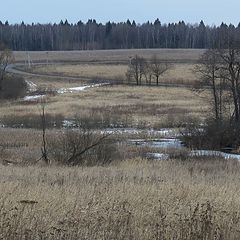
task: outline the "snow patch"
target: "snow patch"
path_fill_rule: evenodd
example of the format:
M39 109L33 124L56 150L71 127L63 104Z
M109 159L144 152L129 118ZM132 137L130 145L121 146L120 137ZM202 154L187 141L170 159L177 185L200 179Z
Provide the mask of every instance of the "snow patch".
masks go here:
M235 154L225 153L220 151L204 150L193 150L195 151L191 151L190 155L191 157L198 156L209 156L218 157L222 157L226 159L236 159L240 160L240 156L239 154Z
M66 93L71 93L76 92L83 91L89 88L98 87L105 85L108 85L108 83L102 83L100 84L96 84L83 86L68 88L62 88L57 91L57 93L61 94Z
M28 86L29 91L32 92L37 90L37 85L31 81L26 80L26 82Z
M62 124L63 127L66 128L71 128L69 127L73 128L71 127L76 127L76 125L75 121L71 120L64 120Z
M147 153L146 156L148 159L164 160L168 160L169 159L169 155L168 154L158 153Z
M168 138L165 138L161 139L153 139L149 140L143 139L133 139L128 141L131 143L137 145L145 146L149 147L158 148L182 148L183 146L182 142L180 140L173 138L174 139Z
M33 95L31 96L26 96L22 99L25 101L32 101L44 98L46 95Z
M174 129L169 129L165 128L157 130L151 129L146 129L128 128L108 128L104 131L107 132L111 134L115 133L120 134L146 134L150 136L154 135L158 135L166 137L175 137L179 136L179 133Z

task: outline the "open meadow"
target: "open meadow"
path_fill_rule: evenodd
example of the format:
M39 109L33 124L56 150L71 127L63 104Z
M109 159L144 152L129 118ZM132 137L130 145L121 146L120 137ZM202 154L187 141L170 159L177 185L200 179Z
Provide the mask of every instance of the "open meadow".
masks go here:
M22 75L29 85L27 96L17 99L1 100L0 111L0 192L0 239L150 239L187 239L191 240L204 239L240 239L240 188L239 181L240 167L239 160L213 156L198 157L191 155L191 149L186 148L181 141L181 131L188 124L196 121L200 123L211 114L210 94L208 90L196 91L194 87L197 77L192 70L203 50L156 50L71 51L67 52L29 52L32 63L29 69L26 60L26 52L15 52L16 65L10 67L8 72ZM116 82L108 83L104 80L114 80L125 79L130 56L137 54L149 59L155 54L163 61L170 62L173 66L167 73L160 77L159 86L139 86ZM149 153L158 156L169 156L164 160L148 158ZM43 155L44 151L43 146L45 140L49 162L44 161ZM163 149L161 144L165 142L174 144ZM101 135L106 135L107 140L101 143ZM87 144L84 149L77 152L83 144ZM73 156L77 158L77 162L71 162Z
M179 63L177 62L184 63L196 62L204 50L200 49L123 49L119 50L102 50L86 51L88 50L80 51L31 51L17 51L13 53L17 62L21 62L23 63L28 60L28 54L32 62L40 63L47 62L51 63L62 62L79 63L77 62L86 63L90 62L95 63L103 62L110 63L114 63L129 62L130 58L136 55L139 55L149 59L154 55L158 56L160 60L166 60L170 62Z

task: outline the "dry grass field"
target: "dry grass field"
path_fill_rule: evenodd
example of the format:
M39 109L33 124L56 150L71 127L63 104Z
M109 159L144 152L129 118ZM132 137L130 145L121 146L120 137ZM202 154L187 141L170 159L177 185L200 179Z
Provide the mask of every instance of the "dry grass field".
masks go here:
M121 80L125 81L126 77L126 74L128 67L127 65L119 64L66 64L62 65L36 66L30 71L34 73L56 75L68 77L86 77L91 78L97 80L105 79L110 80ZM193 72L194 66L193 64L181 64L177 63L179 64L174 64L173 68L169 70L169 72L160 77L160 83L188 84L192 84L196 81L196 77Z
M43 161L37 161L41 156L42 137L41 126L41 108L42 100L25 101L21 99L14 100L1 100L0 109L0 124L6 125L0 128L0 239L9 240L54 239L86 239L107 240L111 239L162 240L174 239L179 240L225 240L240 239L240 187L239 183L240 163L236 160L206 157L205 158L189 157L187 149L164 149L170 156L170 160L147 160L144 154L150 150L146 147L130 146L124 141L133 138L146 138L145 133L120 136L116 135L119 157L107 164L83 164L77 167L68 167L54 160L47 167ZM48 150L52 152L50 142L57 144L64 131L61 124L65 120L83 119L88 123L107 122L106 127L132 127L144 129L180 128L187 122L203 119L210 114L209 93L205 91L200 93L185 87L108 85L86 89L78 92L69 92L47 95L44 99L47 118L55 127L46 127ZM41 73L46 75L24 75L25 79L34 83L37 87L58 90L62 88L78 87L90 83L80 78L85 76L93 79L102 78L120 78L124 76L129 57L137 54L149 58L156 53L161 60L175 62L175 67L161 78L161 82L178 83L191 83L196 80L191 70L203 50L163 50L123 50L52 52L29 52L33 63L43 63L48 61L51 65L37 65L30 71ZM27 52L15 52L16 61L23 64L26 59ZM46 74L54 74L62 77L51 77ZM163 151L151 147L152 152ZM170 152L179 151L174 157ZM181 155L181 151L186 151L186 156ZM74 79L70 76L80 77Z
M152 127L156 128L165 127L174 127L184 124L189 117L197 117L204 118L209 107L207 99L208 99L207 93L198 94L187 88L150 87L122 86L115 86L104 86L96 88L91 88L81 92L61 94L47 98L46 112L51 115L61 115L66 119L73 119L76 115L93 117L100 114L102 118L111 118L114 124L139 127ZM0 118L12 118L21 121L21 117L33 115L39 116L40 112L40 104L36 101L29 102L17 100L15 101L2 103L0 107Z
M162 60L166 60L170 62L184 62L188 63L197 61L199 57L205 50L191 49L131 49L127 50L105 50L83 51L54 51L46 52L42 51L40 52L37 51L29 52L22 51L14 52L14 55L17 62L25 62L28 58L28 53L33 63L42 62L47 62L47 59L50 63L61 62L107 62L111 63L116 62L129 62L130 57L136 56L136 54L144 57L148 59L155 55Z
M228 240L240 238L239 227L240 227L239 214L240 210L239 163L234 161L227 161L214 159L210 160L202 159L188 161L148 161L137 159L113 164L107 167L75 168L47 167L0 167L0 189L1 193L0 206L0 229L1 239L112 239L173 239L180 240L207 239Z

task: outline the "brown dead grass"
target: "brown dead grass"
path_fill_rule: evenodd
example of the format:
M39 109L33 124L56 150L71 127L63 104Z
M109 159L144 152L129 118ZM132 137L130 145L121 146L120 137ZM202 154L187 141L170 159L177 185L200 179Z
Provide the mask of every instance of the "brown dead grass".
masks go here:
M118 62L129 62L129 58L134 56L137 54L149 59L153 55L157 55L159 59L168 61L173 62L186 62L188 63L195 62L204 51L199 49L131 49L127 50L105 50L83 51L51 51L47 52L43 51L38 51L28 52L33 63L40 62L47 62L47 58L50 63L59 62L111 62L109 63ZM28 56L26 51L18 51L13 53L17 62L25 62Z
M0 165L0 238L8 240L17 239L120 239L144 240L149 239L165 239L187 240L208 239L225 240L240 239L240 190L239 179L240 169L239 162L233 160L211 159L202 159L159 161L149 161L138 159L133 159L120 162L116 162L106 167L80 167L70 168L53 166L49 167L33 166L24 167ZM109 113L118 117L130 115L135 125L146 121L148 126L169 122L187 115L204 117L208 106L208 96L206 92L200 96L189 89L183 88L107 86L76 93L59 95L50 97L46 106L46 112L53 114L63 114L66 118L72 117L76 114L87 114L94 112ZM41 131L29 129L8 129L0 128L0 145L7 145L6 159L15 162L28 157L31 162L40 155L41 137ZM39 103L28 103L20 101L1 102L0 109L0 119L4 116L15 117L41 113ZM58 59L73 60L79 60L81 56L80 52L49 53L49 58L54 61ZM126 51L114 51L115 57L110 56L114 52L108 51L109 56L104 52L105 59L125 59L136 50ZM88 51L81 54L89 54L88 60L103 57L102 51L97 53ZM44 59L46 53L31 53L33 59L39 60ZM168 51L169 57L173 52L175 58L181 60L183 54L176 55L176 50L163 50ZM17 59L24 61L25 52L17 53ZM191 52L185 51L186 58L194 58ZM43 79L37 80L48 84L52 81ZM48 130L48 134L55 135L55 130ZM75 81L70 86L80 86ZM152 51L148 49L148 54L152 56ZM64 86L62 79L59 86Z
M146 127L177 126L181 125L189 117L196 117L205 118L205 113L209 108L209 96L205 93L200 96L189 89L183 88L147 87L121 86L109 86L90 89L77 93L68 93L49 97L46 111L54 115L61 114L67 118L73 118L76 114L81 115L90 115L95 112L99 112L104 115L111 115L121 123L122 119L129 119L129 125ZM44 66L36 66L35 70L39 72L58 75L66 78L57 77L53 78L45 76L26 76L27 79L32 81L41 87L55 89L79 86L90 83L80 80L82 76L89 77L94 79L105 78L120 78L124 77L130 57L136 54L149 58L155 53L162 60L176 63L174 68L169 71L169 73L163 76L160 81L166 83L191 83L195 80L192 72L193 64L204 50L166 49L148 49L146 50L118 50L96 51L80 51L58 52L29 52L33 61L43 61L48 54L49 62L54 65ZM4 116L23 116L30 113L35 114L39 114L39 105L35 102L30 103L18 101L5 103L0 106L0 119ZM26 52L15 52L16 60L23 61L26 56ZM70 76L76 76L80 77L79 79L71 79ZM124 64L116 64L116 62L124 62ZM65 63L59 66L59 62ZM67 65L66 62L72 62Z
M70 77L86 77L96 79L125 80L126 79L127 65L120 64L116 65L112 64L74 64L70 65L58 65L40 66L36 66L30 70L35 73L55 75ZM160 83L168 83L191 84L195 81L196 77L193 72L194 64L175 64L173 68L167 73L160 77Z
M33 167L0 167L0 189L1 193L0 210L1 238L6 239L122 239L175 239L179 240L206 239L239 239L240 190L238 178L240 169L238 162L218 160L201 160L180 162L176 161L144 161L138 159L122 162L108 167L72 168L53 167L49 168Z
M111 86L105 86L97 88L93 88L80 92L62 94L50 97L46 106L46 111L52 115L61 114L66 118L73 118L77 115L88 115L94 112L99 112L103 114L110 114L110 115L120 119L129 117L133 120L129 124L134 126L143 124L149 127L152 127L158 125L160 126L167 122L170 126L171 122L178 121L178 123L184 122L188 116L204 118L205 114L209 107L207 101L208 93L204 93L200 96L189 89L183 88L149 87ZM36 102L32 102L12 101L0 105L0 118L4 116L23 116L27 114L40 114L40 105Z

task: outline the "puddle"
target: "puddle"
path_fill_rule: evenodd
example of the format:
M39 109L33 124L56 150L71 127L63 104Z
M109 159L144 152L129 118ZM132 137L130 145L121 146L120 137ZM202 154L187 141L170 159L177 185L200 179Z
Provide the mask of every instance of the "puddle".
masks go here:
M220 151L206 150L193 150L192 152L191 150L190 156L207 156L222 157L226 159L236 159L240 160L240 155L238 154L225 153Z
M225 153L220 151L206 150L192 150L194 151L190 151L188 155L190 157L220 157L226 159L236 159L240 161L240 155L238 154L233 154ZM158 153L147 153L146 156L148 158L158 160L167 160L170 158L168 154Z
M142 139L133 139L129 140L130 143L136 145L151 147L156 148L177 148L179 149L184 147L183 143L178 139L174 138L165 138L161 139L154 139L150 140Z
M129 140L130 143L139 146L145 146L154 148L165 149L172 148L177 149L181 149L185 148L183 142L176 138L165 138L161 139L155 139L151 140L141 139L135 139ZM191 157L220 157L226 159L236 159L240 161L240 154L234 154L211 150L193 150L189 152L188 156ZM169 159L169 155L168 154L147 152L146 157L148 158L160 160L165 160Z

